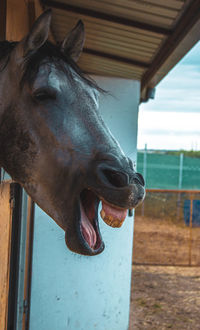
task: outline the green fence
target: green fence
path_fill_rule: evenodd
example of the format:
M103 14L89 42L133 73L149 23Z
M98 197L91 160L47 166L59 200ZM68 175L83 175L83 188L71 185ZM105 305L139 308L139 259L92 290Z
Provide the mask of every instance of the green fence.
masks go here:
M138 152L137 159L137 171L141 173L145 176L146 186L148 188L171 189L200 189L200 158L187 157L185 156L168 155L164 153L158 153L147 151L142 152Z

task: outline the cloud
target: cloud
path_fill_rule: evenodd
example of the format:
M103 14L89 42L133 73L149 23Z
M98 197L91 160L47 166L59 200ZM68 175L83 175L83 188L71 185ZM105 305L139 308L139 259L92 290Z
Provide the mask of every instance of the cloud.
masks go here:
M184 149L189 150L193 149L198 150L200 149L200 41L167 76L161 82L157 87L155 99L140 105L138 127L138 148L143 148L146 143L149 149Z
M156 95L154 100L151 100L147 103L141 104L140 108L144 111L157 111L180 112L200 112L200 41L191 51L159 84L156 89Z
M138 131L138 148L144 148L145 143L147 143L149 149L186 149L188 150L193 149L200 149L200 130L199 126L200 120L200 112L198 113L194 112L190 113L178 112L173 112L141 111L139 112Z

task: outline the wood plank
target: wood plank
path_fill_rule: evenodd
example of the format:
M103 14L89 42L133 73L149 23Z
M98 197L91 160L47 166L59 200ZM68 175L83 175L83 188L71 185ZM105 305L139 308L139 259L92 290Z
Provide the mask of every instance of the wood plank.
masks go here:
M100 69L97 68L93 69L89 64L88 66L88 74L96 75L100 76L109 77L122 78L124 79L139 80L141 79L141 76L136 74L134 74L134 75L129 72L116 72L116 71L111 69L109 70L105 67L100 68ZM92 73L91 71L92 69Z
M1 0L0 3L0 40L5 40L6 34L6 0Z
M151 57L157 50L156 48L152 49L148 48L149 47L142 46L129 42L129 45L128 43L124 43L120 41L112 39L113 38L110 39L94 38L89 35L87 39L86 40L86 47L91 48L89 45L90 43L91 47L93 45L101 48L102 49L101 47L106 47L109 49L114 50L112 49L116 50L118 49L122 56L123 55L125 57L129 57L128 53L135 53L133 52L140 54L142 58L143 53L148 56L147 57L151 58Z
M153 45L154 47L158 47L161 43L166 37L160 37L155 38L155 37L148 34L142 33L140 33L141 31L137 29L132 28L132 30L131 31L122 29L118 26L114 27L107 25L101 24L98 22L89 22L84 19L82 19L85 27L86 35L86 39L88 34L93 33L100 35L106 34L117 38L126 39L133 39L139 41L137 42L141 42ZM71 18L65 17L58 15L57 15L53 17L53 25L54 31L57 38L57 31L62 30L64 34L64 35L68 34L66 33L74 27L78 20L75 16L75 18Z
M158 1L157 5L142 1L135 1L113 0L92 0L94 1L88 0L83 0L85 1L79 0L73 1L74 6L82 7L113 14L125 17L129 17L133 19L140 17L140 15L145 16L147 20L152 16L156 18L156 16L161 16L164 18L175 18L178 13L178 9L170 9L159 5ZM61 2L67 4L71 4L71 0L62 0Z
M128 47L127 44L123 44L116 42L112 40L97 40L87 37L84 49L91 49L95 51L101 52L103 50L105 54L112 55L114 57L118 56L126 62L126 60L133 60L147 64L149 64L153 57L157 49L149 51L149 49L133 44ZM59 33L59 35L57 31L57 35L59 36L59 40L63 39L65 35L64 33Z
M111 13L99 11L97 10L93 10L89 8L78 7L71 4L65 4L61 2L58 2L54 0L43 0L42 2L45 6L45 8L55 8L72 13L77 13L75 14L81 15L82 14L87 16L88 17L92 17L106 21L112 22L123 25L124 26L136 27L142 30L149 31L160 34L169 35L171 32L171 24L175 21L172 19L165 19L171 22L169 26L163 27L161 23L163 23L164 19L163 16L160 24L156 24L155 19L151 22L145 21L145 16L142 12L143 16L143 19L138 20L138 17L135 19L129 17L130 13L125 17L118 15L114 15L111 11ZM159 18L156 15L155 18Z
M7 311L8 305L9 283L9 274L10 252L10 242L11 234L12 220L11 216L10 195L10 183L2 183L0 186L0 244L0 329L5 330L7 327Z
M111 74L111 73L115 74L116 77L121 76L123 76L123 78L128 78L135 79L135 77L141 77L141 74L137 73L132 70L132 72L123 70L116 69L116 67L113 67L103 64L100 66L94 65L94 62L91 66L91 63L87 62L86 61L85 66L87 69L86 73L90 71L90 74L94 74L97 72L101 75L107 74ZM101 71L102 68L102 73Z
M7 8L6 29L6 36L7 40L17 41L20 40L28 33L29 29L29 22L28 9L27 2L23 0L7 0Z
M111 32L105 31L105 32L97 30L93 28L93 29L87 31L87 28L86 31L86 37L89 36L93 36L93 38L111 39L116 41L119 42L127 44L128 43L134 44L139 46L139 45L143 47L155 50L160 44L162 42L153 43L148 40L148 39L145 41L141 39L133 34L130 36L125 35L125 36L118 35L116 32L116 30L114 34L109 33Z
M134 60L138 59L138 61L142 61L145 63L149 64L155 52L151 52L151 53L146 50L137 49L137 47L131 47L129 48L125 47L121 47L117 44L113 44L113 43L97 41L88 39L86 43L85 48L94 49L92 50L102 51L103 48L104 53L106 53L110 54L114 56L118 55L126 59ZM143 59L143 58L147 59L147 61ZM144 53L144 57L143 56Z
M82 14L65 11L64 11L60 9L53 9L53 23L57 17L58 21L57 24L61 23L65 24L66 27L72 28L74 24L76 24L77 20L82 19L86 25L90 23L94 24L98 24L100 28L108 27L114 29L115 33L125 32L128 33L128 32L155 38L155 39L159 39L163 38L166 34L150 31L152 30L147 30L141 29L135 26L132 26L121 24L118 22L110 21L99 18L89 16Z
M184 0L166 0L168 1L164 0L148 0L146 1L140 0L141 2L155 4L153 5L158 5L158 2L160 6L166 7L168 8L180 10L183 5ZM131 0L134 1L136 0Z
M142 49L148 50L148 49L152 51L153 52L157 51L157 49L159 45L157 44L152 44L151 42L147 42L139 39L140 38L134 38L134 35L130 38L125 35L126 36L121 36L116 33L112 34L108 32L103 32L99 30L93 29L88 30L86 27L86 43L88 39L99 41L103 42L102 41L110 43L110 41L114 42L118 44L129 48L130 47L142 47ZM61 26L62 27L57 26L55 30L56 34L60 41L63 39L66 34L66 29Z
M78 63L79 63L80 67L83 68L83 64L87 61L92 65L93 64L97 66L98 67L100 67L105 64L109 66L108 67L112 68L116 67L118 71L119 70L130 72L134 72L143 73L145 72L145 69L135 66L125 63L119 62L118 61L116 66L116 62L110 59L102 58L98 56L91 55L83 53Z

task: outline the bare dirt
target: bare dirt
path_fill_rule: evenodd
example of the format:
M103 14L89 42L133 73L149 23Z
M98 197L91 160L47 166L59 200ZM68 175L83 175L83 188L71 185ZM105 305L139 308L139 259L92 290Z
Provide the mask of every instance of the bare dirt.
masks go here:
M154 330L174 329L178 330L187 329L195 330L200 328L200 267L161 266L137 265L133 265L130 317L130 326L129 330L143 330L150 329ZM182 226L178 226L172 223L168 223L154 219L145 219L136 217L134 243L134 261L142 263L143 262L156 264L184 264L188 265L189 259L189 231L188 227ZM192 239L191 262L196 265L200 264L200 228L193 228Z
M173 329L180 330L185 329L189 329L193 330L200 329L200 268L195 267L189 268L179 267L139 266L133 265L132 288L131 298L130 319L130 330L157 329L155 330Z
M135 217L134 236L133 261L136 263L171 265L190 265L200 265L200 227L190 229L189 227L185 226L183 222L177 223L161 219L154 219L137 216Z

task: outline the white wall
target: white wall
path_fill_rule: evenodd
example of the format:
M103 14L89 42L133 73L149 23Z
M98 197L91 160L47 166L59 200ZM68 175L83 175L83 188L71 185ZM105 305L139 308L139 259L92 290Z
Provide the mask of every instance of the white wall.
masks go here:
M31 300L30 330L73 330L77 329L86 330L128 330L131 270L133 227L133 218L127 218L122 228L118 229L109 228L100 218L100 228L106 247L103 253L97 256L89 257L77 255L69 251L66 247L64 239L64 232L37 206L36 209L34 239L32 284ZM101 87L111 92L113 96L102 97L100 110L106 122L126 153L135 161L136 158L137 121L140 90L140 82L127 80L95 77Z

